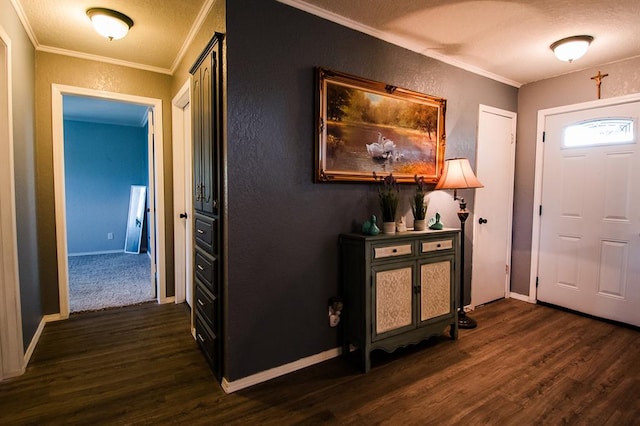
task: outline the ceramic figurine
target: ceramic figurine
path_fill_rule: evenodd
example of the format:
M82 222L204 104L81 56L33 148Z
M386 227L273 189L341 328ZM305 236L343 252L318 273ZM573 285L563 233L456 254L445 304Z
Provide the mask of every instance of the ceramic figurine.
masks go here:
M401 219L396 223L397 232L406 232L407 230L405 219L405 216L401 216Z
M439 213L436 213L435 218L430 219L429 222L429 229L436 230L442 230L443 228L443 224L440 220L441 216Z
M380 229L378 228L376 223L377 219L375 215L372 215L369 221L364 222L362 226L362 230L363 234L370 235L378 235L380 231Z

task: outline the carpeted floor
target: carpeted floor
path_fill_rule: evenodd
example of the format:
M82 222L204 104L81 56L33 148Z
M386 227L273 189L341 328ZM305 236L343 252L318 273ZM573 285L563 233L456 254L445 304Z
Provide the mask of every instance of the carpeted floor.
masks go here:
M70 312L77 312L132 305L153 300L154 297L150 274L150 259L147 253L137 254L114 253L110 254L79 256L72 256L68 257L69 271L69 294Z

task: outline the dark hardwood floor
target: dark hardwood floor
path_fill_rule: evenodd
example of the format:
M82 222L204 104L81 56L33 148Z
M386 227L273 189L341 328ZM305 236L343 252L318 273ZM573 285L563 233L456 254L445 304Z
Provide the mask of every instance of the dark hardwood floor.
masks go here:
M459 341L438 338L388 354L374 351L371 372L365 376L344 359L334 359L229 395L220 390L189 332L188 309L182 305L146 305L76 315L66 321L47 324L25 375L0 383L0 424L275 424L336 424L443 425L452 424L527 425L531 424L640 425L640 331L510 299L499 301L477 309L472 315L480 324L476 330L461 330Z

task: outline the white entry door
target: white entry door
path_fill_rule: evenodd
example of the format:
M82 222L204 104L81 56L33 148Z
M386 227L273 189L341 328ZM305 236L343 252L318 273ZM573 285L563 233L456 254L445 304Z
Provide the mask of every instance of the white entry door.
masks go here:
M606 106L546 116L542 189L542 210L541 217L537 299L543 301L600 317L640 326L640 152L637 139L640 102L636 102Z
M509 288L511 249L513 193L515 152L516 113L481 105L479 115L476 175L484 187L475 191L473 238L474 243L472 269L471 301L472 307L506 297Z

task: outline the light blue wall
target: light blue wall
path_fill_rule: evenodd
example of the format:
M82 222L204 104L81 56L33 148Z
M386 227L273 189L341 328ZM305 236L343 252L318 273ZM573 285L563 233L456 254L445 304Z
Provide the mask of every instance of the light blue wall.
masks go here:
M148 185L147 127L134 127L64 120L67 233L68 254L74 254L124 250L125 236L130 190L131 185ZM113 239L108 241L107 236L109 232L113 233Z

